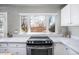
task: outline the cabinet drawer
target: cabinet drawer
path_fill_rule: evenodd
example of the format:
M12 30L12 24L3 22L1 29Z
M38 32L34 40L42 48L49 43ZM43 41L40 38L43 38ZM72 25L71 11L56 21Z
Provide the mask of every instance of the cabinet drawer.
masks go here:
M0 53L5 53L9 50L7 48L0 48Z
M21 48L26 47L26 44L15 43L11 43L7 45L9 46L7 47L23 47Z
M0 43L0 48L3 47L7 47L7 43Z
M26 55L26 48L10 48L9 51L11 53L14 55Z

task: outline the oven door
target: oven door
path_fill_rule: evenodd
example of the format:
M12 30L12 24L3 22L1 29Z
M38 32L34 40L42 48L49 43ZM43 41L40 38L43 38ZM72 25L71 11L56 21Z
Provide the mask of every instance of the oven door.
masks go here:
M27 48L27 55L53 55L53 48L40 47L34 48L35 47L31 48Z

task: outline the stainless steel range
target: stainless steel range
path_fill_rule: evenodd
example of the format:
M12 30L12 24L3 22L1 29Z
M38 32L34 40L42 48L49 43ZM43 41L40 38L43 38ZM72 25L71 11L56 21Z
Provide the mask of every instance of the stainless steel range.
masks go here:
M54 46L53 41L47 36L43 37L37 36L39 37L29 37L31 38L27 40L27 55L53 55L54 53Z

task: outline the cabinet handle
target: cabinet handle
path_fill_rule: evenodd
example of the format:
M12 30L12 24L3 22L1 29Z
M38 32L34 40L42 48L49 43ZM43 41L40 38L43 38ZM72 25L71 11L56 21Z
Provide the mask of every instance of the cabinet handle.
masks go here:
M1 43L0 46L2 46Z
M16 54L19 54L17 51Z
M7 49L4 50L7 51Z
M71 21L70 24L72 24Z
M16 47L18 46L17 44Z
M7 51L7 49L4 50Z
M68 48L65 49L68 50Z

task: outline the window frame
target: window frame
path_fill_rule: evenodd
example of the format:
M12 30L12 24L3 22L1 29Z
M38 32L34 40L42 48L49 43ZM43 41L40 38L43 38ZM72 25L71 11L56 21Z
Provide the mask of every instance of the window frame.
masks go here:
M59 14L55 13L19 13L20 19L20 33L50 33L49 30L49 22L48 17L45 16L47 16L51 15L52 16L57 16ZM36 16L34 15L41 16L41 15L44 16L46 17L46 25L47 25L46 28L46 32L31 32L31 29L29 17L32 16ZM24 16L28 16L27 23L28 21L28 31L26 32L22 32L21 29L21 17ZM54 33L53 31L52 33Z

